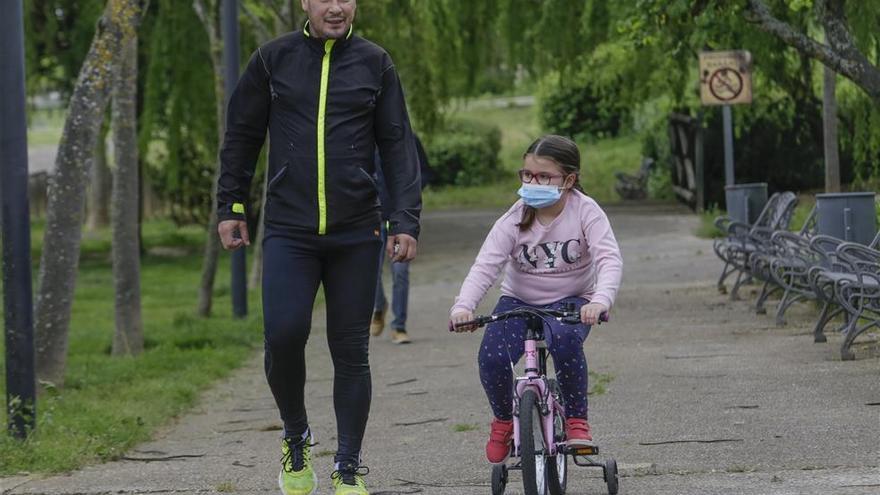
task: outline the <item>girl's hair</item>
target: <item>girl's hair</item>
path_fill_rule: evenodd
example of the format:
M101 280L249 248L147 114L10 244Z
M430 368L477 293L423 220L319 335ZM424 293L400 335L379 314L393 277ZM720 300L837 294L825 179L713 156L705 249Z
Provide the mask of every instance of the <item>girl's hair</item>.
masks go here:
M579 182L580 164L580 154L576 143L570 139L559 135L545 135L532 143L523 155L523 159L530 154L535 156L552 160L561 168L565 175L575 174L575 181L572 188L584 193L583 189ZM528 230L535 220L536 208L529 206L524 206L521 221L517 225L521 231Z

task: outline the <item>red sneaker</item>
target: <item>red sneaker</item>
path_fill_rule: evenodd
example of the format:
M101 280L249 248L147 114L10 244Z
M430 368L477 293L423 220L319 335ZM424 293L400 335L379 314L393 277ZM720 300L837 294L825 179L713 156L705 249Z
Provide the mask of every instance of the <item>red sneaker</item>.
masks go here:
M510 454L513 431L513 420L500 420L496 418L492 420L489 439L486 446L486 455L489 462L493 464L500 464L505 462Z
M566 435L566 443L568 446L579 447L593 447L593 443L590 426L586 420L581 418L568 418L565 425Z

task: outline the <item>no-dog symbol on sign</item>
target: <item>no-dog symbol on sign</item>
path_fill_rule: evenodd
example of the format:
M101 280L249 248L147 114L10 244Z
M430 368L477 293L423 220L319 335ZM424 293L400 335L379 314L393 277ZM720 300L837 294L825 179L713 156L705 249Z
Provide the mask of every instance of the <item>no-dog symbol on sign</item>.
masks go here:
M699 56L701 95L701 100L704 105L726 105L746 103L751 103L752 99L751 82L751 54L744 50L731 51L701 52Z

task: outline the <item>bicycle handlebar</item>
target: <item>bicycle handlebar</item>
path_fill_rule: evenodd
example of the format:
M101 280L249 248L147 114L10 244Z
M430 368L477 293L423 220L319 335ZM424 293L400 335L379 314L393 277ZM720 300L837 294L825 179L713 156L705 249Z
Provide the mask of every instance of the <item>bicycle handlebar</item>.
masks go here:
M566 310L545 309L528 307L521 307L491 315L479 316L470 321L454 324L451 320L449 323L449 331L452 332L457 328L472 326L483 327L490 323L506 320L511 318L528 316L547 317L552 317L557 319L566 324L577 324L581 322L579 311L574 309ZM600 314L597 324L609 321L608 313L604 312Z

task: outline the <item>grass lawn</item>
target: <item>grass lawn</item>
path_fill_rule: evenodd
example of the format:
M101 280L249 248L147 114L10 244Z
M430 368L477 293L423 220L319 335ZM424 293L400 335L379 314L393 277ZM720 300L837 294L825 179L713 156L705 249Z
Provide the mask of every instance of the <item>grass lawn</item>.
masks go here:
M146 345L146 353L136 358L114 358L109 355L114 323L112 272L109 257L110 232L103 231L85 236L72 315L67 374L63 388L43 387L37 406L37 430L24 444L0 434L0 476L23 472L58 472L117 457L130 447L149 438L155 429L191 407L203 389L238 366L260 346L262 339L259 291L252 291L250 299L251 316L241 321L231 318L228 254L223 256L215 285L214 316L208 320L195 317L201 262L201 246L204 236L201 228L178 229L164 220L144 225L144 244L148 251L142 262L142 307ZM43 226L36 224L34 230L34 265L38 265ZM5 381L0 381L0 391L5 395ZM0 418L6 424L5 409Z
M498 126L502 134L502 147L500 153L501 166L505 176L492 183L483 186L469 187L455 186L426 190L423 200L426 209L442 209L507 206L517 200L516 191L521 184L514 173L522 167L522 155L534 139L546 133L539 126L535 106L519 107L488 108L480 106L471 106L453 111L450 116L458 117ZM634 134L590 143L578 142L582 157L582 171L581 184L589 195L603 204L616 202L620 199L614 191L614 172L619 170L631 173L638 170L641 158L639 138Z
M32 147L49 146L55 147L59 144L64 125L65 113L60 110L35 110L28 113L28 124L27 137L28 145Z

